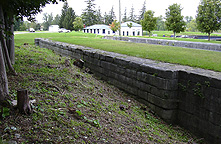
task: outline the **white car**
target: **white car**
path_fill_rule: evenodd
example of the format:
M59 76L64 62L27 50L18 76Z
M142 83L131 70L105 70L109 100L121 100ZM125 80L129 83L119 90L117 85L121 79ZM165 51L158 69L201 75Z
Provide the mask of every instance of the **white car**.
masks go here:
M30 28L29 31L30 32L35 32L35 29L34 28Z
M58 30L59 33L63 33L61 32L67 33L71 32L71 31L64 28L62 28Z

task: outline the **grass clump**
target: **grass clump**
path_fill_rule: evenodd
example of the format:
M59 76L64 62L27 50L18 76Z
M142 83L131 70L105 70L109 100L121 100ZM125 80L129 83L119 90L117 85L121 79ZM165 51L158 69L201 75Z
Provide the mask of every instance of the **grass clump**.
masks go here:
M12 110L8 116L1 120L0 131L1 137L0 142L16 141L18 143L163 143L185 143L194 141L196 139L191 134L179 127L168 125L155 115L150 112L149 108L139 103L127 94L112 86L100 80L95 79L93 75L84 72L84 69L80 69L72 65L68 67L65 66L65 60L73 61L67 57L63 57L55 54L49 50L29 45L16 48L16 62L14 66L19 75L17 77L8 75L9 82L10 94L12 99L16 99L16 89L24 88L28 90L30 99L37 101L31 105L34 111L31 115L27 116L19 114L17 110ZM126 109L119 109L123 105Z

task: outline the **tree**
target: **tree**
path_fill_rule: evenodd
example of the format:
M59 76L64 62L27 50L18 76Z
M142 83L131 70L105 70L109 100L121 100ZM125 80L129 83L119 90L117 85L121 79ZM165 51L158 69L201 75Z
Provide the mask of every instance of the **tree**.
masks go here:
M85 25L88 26L95 24L96 24L96 12L95 9L94 11L95 7L94 1L96 0L86 0L85 2L87 3L87 7L88 8L84 9L83 15L82 13L82 18Z
M141 24L144 31L145 30L149 32L149 38L150 36L151 30L152 32L155 28L156 30L157 23L157 19L158 18L154 17L154 12L150 10L149 9L146 13L145 11L144 18L145 19L141 20Z
M97 24L103 24L104 22L104 20L102 16L100 6L96 12L96 18Z
M39 12L40 12L42 7L51 2L53 3L57 3L57 1L66 1L64 0L40 0L36 1L30 0L1 0L0 3L0 40L1 38L0 45L0 103L1 107L4 104L9 105L8 101L9 99L8 82L6 72L6 66L8 67L10 71L16 74L12 66L12 62L14 57L14 39L13 35L14 29L14 21L13 23L14 17L16 17L22 19L22 18L27 16L28 20L33 20L33 16Z
M199 6L198 7L196 19L197 26L198 30L204 33L207 33L209 38L208 37L208 41L210 41L210 35L215 31L219 31L217 30L221 29L221 0L202 0Z
M75 20L76 16L74 10L72 8L68 8L66 15L64 18L64 20L62 24L65 29L71 30L75 29L73 27L74 18Z
M113 24L108 24L110 25L110 29L115 32L119 30L120 28L120 24L121 23L117 22L117 20L115 20L111 23Z
M64 19L68 10L69 7L67 2L65 2L63 6L62 11L59 22L59 26L60 28L64 28L63 21L64 23Z
M53 20L51 24L54 25L59 25L60 17L60 15L58 13Z
M43 13L43 20L44 20L43 24L44 30L48 31L49 29L50 24L51 25L53 20L53 16L51 12L51 14L45 13Z
M160 31L165 31L166 30L165 26L166 28L164 19L162 15L161 14L158 18L157 16L157 30Z
M134 13L135 13L133 5L132 6L130 13L129 20L135 22L136 21L136 17Z
M125 6L125 9L122 21L125 22L127 21L127 8Z
M198 31L197 26L196 20L194 19L190 21L187 25L187 31L193 32L197 32Z
M169 30L173 31L174 35L174 40L176 36L176 33L184 32L186 28L186 24L184 20L183 21L184 16L181 15L181 13L182 9L180 5L176 4L172 4L174 5L170 5L166 11L166 22L165 22L167 30Z
M140 23L141 20L144 19L144 15L146 11L146 0L145 0L142 8L140 11L140 14L138 22Z
M186 20L186 24L190 23L193 19L193 17L191 16L186 16L184 19Z
M116 18L114 10L114 9L113 5L109 13L109 19L108 23L111 24Z
M84 27L84 25L81 17L76 17L73 23L74 27L75 30L79 31L83 29Z

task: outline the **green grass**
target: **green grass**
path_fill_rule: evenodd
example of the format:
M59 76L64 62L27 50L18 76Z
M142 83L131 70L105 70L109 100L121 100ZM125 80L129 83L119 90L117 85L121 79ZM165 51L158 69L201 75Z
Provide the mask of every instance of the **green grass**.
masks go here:
M30 45L23 46L23 44L29 42L24 36L22 41L16 38L16 46L15 62L14 67L19 76L8 75L10 95L12 99L16 99L16 89L27 89L30 100L35 100L36 102L32 104L33 112L31 115L18 114L18 110L12 109L9 116L5 116L5 118L0 119L0 143L11 143L8 141L15 141L18 143L68 143L72 144L89 143L157 143L161 144L170 143L177 143L179 144L199 141L187 131L177 126L168 125L158 117L146 106L138 102L129 95L103 81L97 79L92 75L85 72L84 69L80 69L72 64L74 60L67 57L63 57L54 53L50 50ZM65 66L65 60L70 60L70 66ZM119 109L121 105L125 106L124 110ZM32 33L29 37L33 37Z
M101 39L101 36L97 36L93 34L87 34L74 32L65 34L63 33L36 33L17 35L15 36L15 40L17 44L22 44L25 40L25 42L33 44L34 42L34 38L48 38L52 40L58 41L85 46L112 52L120 53L122 54L144 58L160 61L184 65L217 71L221 71L221 52L210 51L194 49L182 48L178 47L164 46L154 45L135 43L126 42Z

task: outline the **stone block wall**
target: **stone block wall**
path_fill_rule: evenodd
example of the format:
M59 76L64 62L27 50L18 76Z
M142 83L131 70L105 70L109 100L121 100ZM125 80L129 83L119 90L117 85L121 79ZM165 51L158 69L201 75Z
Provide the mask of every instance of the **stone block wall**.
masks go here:
M105 39L118 40L131 42L140 43L154 44L161 45L171 46L182 47L189 48L202 49L206 50L221 51L221 44L206 43L200 42L192 42L184 41L170 40L156 39L146 38L124 37L119 37L107 36L102 37Z
M221 143L221 136L220 138L221 130L221 73L184 66L158 62L146 59L138 58L90 48L81 46L74 45L42 39L35 39L35 43L41 47L51 49L60 54L72 57L72 58L83 59L86 67L90 68L95 75L109 82L119 88L133 95L138 100L148 106L163 119L169 123L178 124L189 130L200 137L204 137L209 143Z

